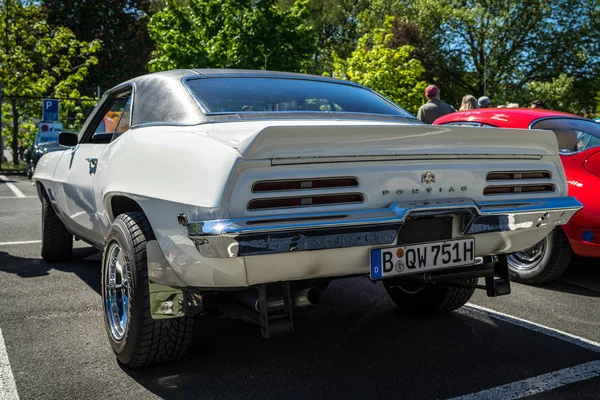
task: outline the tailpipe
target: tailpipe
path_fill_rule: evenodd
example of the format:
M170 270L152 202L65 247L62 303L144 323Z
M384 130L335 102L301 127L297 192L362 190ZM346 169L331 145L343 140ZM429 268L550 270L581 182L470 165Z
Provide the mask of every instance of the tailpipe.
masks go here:
M493 263L492 265L487 265L457 269L446 272L444 271L433 272L407 276L402 278L403 280L417 282L425 284L438 284L451 282L459 280L472 278L493 277L495 272Z
M317 287L310 287L292 293L292 303L293 307L304 307L320 303L322 297L322 293ZM239 299L240 302L247 307L260 313L260 300L256 294L248 291L240 294ZM267 306L268 311L279 311L284 309L284 300L282 296L278 295L276 296L268 297Z

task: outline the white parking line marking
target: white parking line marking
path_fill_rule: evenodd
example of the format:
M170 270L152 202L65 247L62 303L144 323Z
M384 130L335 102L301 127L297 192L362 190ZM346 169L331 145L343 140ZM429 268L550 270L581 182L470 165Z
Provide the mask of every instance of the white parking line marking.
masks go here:
M4 339L2 334L2 330L0 328L0 400L18 400L19 398L13 374L10 365L7 351L5 346Z
M518 399L536 394L553 390L566 385L594 378L600 376L600 361L597 360L586 363L515 382L474 393L454 398L449 400L471 400L475 399L496 400L503 400Z
M2 196L1 195L0 200L6 199L10 199L27 198L36 198L39 196L25 196L21 197L7 196Z
M8 181L8 180L5 175L0 175L0 181L4 182L11 191L19 198L24 198L26 197L13 183Z
M41 243L41 240L36 240L32 241L24 241L6 242L0 242L0 246L6 245L4 246L13 245L32 244Z
M530 321L506 314L484 307L476 305L471 303L467 303L467 307L484 313L493 318L533 331L549 336L592 351L600 353L600 343L578 336Z

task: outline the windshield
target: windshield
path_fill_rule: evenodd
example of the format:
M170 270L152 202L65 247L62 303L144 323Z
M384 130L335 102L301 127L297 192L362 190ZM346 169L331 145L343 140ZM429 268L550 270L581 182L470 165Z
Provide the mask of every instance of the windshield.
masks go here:
M554 131L557 137L559 149L561 153L572 153L580 151L600 145L600 124L589 120L572 118L552 118L542 120L532 124L531 129L548 129Z
M339 83L297 79L250 77L219 77L217 78L205 78L188 80L187 84L193 94L202 105L207 113L260 113L283 112L308 112L363 113L402 117L407 118L414 118L411 114L385 100L376 94L364 88Z

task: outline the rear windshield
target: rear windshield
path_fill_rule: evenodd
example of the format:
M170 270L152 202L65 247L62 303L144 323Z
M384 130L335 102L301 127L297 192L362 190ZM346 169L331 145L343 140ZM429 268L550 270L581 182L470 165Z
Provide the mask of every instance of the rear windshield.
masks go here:
M187 84L194 96L204 107L206 113L261 113L284 112L311 112L362 113L395 116L407 118L415 118L411 114L385 100L374 93L364 88L330 82L317 81L298 79L247 77L220 77L216 78L205 78L188 80Z
M572 153L595 147L600 145L600 124L595 122L583 119L565 118L552 118L538 121L531 126L532 129L546 129L554 131L557 137L559 150L563 153Z

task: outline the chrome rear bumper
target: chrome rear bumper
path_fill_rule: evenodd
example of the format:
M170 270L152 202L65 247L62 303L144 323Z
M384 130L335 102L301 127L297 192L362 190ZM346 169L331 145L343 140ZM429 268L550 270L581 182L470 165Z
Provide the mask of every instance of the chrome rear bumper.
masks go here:
M295 214L249 218L190 222L187 226L189 238L193 241L203 257L225 258L340 248L395 244L398 233L407 219L425 216L465 215L467 221L461 229L461 236L532 229L541 229L566 224L577 211L582 208L582 204L572 197L541 199L475 202L469 199L407 203L396 203L387 208L354 211Z

